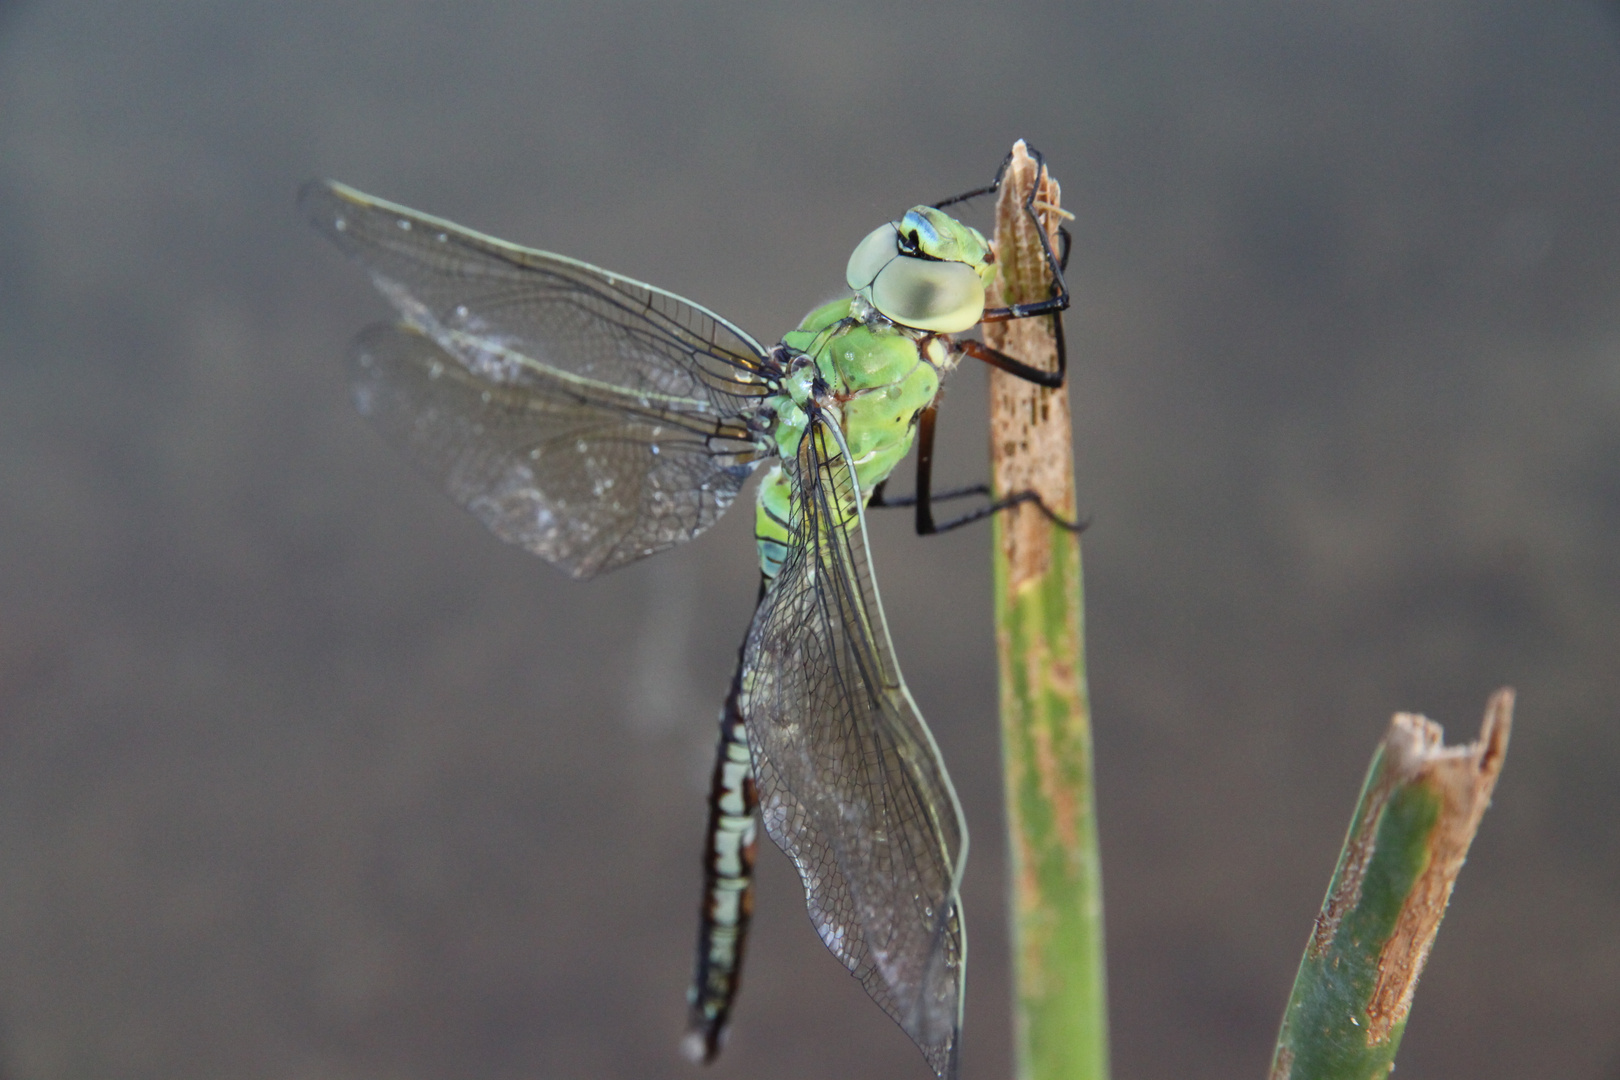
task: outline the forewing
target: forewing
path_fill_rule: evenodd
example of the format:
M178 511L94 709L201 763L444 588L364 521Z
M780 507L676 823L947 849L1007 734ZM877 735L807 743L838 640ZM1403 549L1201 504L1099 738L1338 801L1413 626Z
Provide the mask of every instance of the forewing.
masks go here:
M836 427L819 417L802 440L799 455L783 465L795 487L791 551L756 613L745 651L743 707L766 830L799 867L812 920L825 943L861 981L871 996L915 1041L940 1076L954 1074L965 950L957 890L966 847L966 828L940 754L899 673L872 576L859 499L848 456Z
M349 354L356 408L443 484L448 493L503 540L518 544L582 579L689 539L710 526L732 501L754 465L748 448L719 434L712 420L642 406L584 384L535 372L520 386L495 382L460 364L435 341L412 326L377 325L360 334Z
M376 285L405 318L471 369L504 384L521 385L550 373L668 402L686 411L700 407L720 416L745 415L769 388L760 376L761 346L746 333L700 305L579 261L510 244L360 193L330 180L307 183L298 200L309 221L370 272Z

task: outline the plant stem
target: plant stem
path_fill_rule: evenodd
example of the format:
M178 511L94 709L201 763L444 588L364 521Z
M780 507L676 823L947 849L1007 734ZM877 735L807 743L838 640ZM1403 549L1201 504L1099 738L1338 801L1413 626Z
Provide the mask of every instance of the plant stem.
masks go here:
M1037 507L1027 504L995 516L993 561L1006 803L1010 839L1016 1076L1021 1080L1106 1080L1108 1068L1101 888L1092 774L1092 743L1083 647L1081 554L1078 535L1053 524ZM995 369L990 374L992 478L996 496L1033 489L1054 512L1071 521L1076 516L1068 388L1045 389ZM996 236L998 305L1042 300L1050 296L1050 275L1036 233L1022 206L1032 185L1041 183L1036 206L1056 251L1059 186L1040 170L1020 140L999 192ZM985 343L1038 368L1056 369L1056 343L1048 317L985 324Z
M1440 726L1415 714L1397 714L1372 761L1331 882L1302 961L1280 1031L1270 1075L1271 1080L1375 1080L1389 1075L1404 1030L1415 988L1468 849L1489 801L1505 756L1512 719L1514 691L1504 688L1490 698L1478 742L1447 749Z

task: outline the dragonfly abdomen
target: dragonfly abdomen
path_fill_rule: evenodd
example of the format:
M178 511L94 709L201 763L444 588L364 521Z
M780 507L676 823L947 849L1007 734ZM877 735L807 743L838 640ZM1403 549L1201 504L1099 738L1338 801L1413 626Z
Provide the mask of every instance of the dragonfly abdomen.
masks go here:
M790 520L792 490L779 465L772 466L761 481L756 500L755 537L763 576L768 581L776 579L788 554L791 541Z
M739 708L740 670L722 709L720 743L709 799L708 843L704 855L705 880L696 968L689 994L689 1022L682 1050L695 1062L711 1062L721 1050L738 985L747 929L752 915L752 875L757 839L756 811L757 797L745 727Z

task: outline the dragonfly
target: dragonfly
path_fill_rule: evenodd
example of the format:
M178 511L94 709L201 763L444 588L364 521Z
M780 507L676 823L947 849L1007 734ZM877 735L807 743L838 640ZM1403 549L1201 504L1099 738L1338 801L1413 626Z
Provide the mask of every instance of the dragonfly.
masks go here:
M1030 491L992 499L985 484L933 493L931 473L939 380L968 356L1048 387L1063 383L1066 230L1060 259L1036 223L1053 284L1047 300L987 309L997 257L983 235L944 208L1000 189L1011 154L991 184L933 205L917 205L862 238L846 265L847 296L817 308L769 349L734 323L691 300L572 258L511 244L326 180L310 181L298 197L308 221L366 270L399 319L363 330L348 353L356 408L500 539L520 545L576 578L587 579L691 539L712 526L762 465L754 513L760 592L722 711L704 850L704 898L685 1049L694 1060L711 1061L720 1051L736 995L751 909L757 819L798 870L818 936L915 1043L938 1077L957 1073L967 944L959 891L968 844L966 821L940 752L900 673L872 569L863 516L868 507L914 506L918 533L937 533L1027 502L1068 527ZM1059 344L1056 370L1040 370L961 335L986 321L1050 317ZM886 498L884 483L916 443L916 494ZM933 502L978 495L987 502L949 521L935 521ZM1033 189L1023 211L1035 218Z

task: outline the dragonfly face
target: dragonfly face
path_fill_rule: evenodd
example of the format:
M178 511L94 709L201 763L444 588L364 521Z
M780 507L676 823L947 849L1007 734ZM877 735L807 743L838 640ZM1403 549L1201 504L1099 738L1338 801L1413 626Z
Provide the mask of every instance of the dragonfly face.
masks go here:
M984 313L985 291L994 276L994 254L981 233L933 207L919 206L907 212L900 221L887 223L870 233L855 249L846 268L846 283L887 319L907 327L942 334L962 333L977 324Z
M937 747L901 676L886 626L864 534L864 506L909 447L960 347L949 338L979 323L996 265L985 237L936 208L917 207L865 237L848 262L850 297L817 308L771 350L716 313L679 296L563 256L512 245L327 181L315 181L299 197L309 221L368 271L401 320L364 331L350 352L356 407L500 538L517 543L578 578L587 578L689 539L711 526L763 459L779 458L759 487L755 529L763 587L726 703L711 802L704 911L688 1045L703 1059L717 1053L735 992L751 902L754 813L801 873L809 915L823 940L944 1077L955 1073L966 946L957 894L968 843L963 815Z

